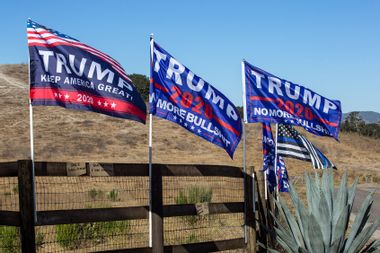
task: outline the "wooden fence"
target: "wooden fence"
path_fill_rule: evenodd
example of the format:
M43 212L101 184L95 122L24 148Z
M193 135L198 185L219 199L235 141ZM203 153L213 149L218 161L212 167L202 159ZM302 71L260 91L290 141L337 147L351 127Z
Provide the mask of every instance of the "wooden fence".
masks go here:
M254 183L250 173L244 174L240 168L228 166L204 165L171 165L153 164L150 184L152 204L152 247L126 249L107 251L102 252L155 252L159 253L168 252L210 252L237 249L245 249L249 252L256 252L256 235L255 216L253 203L254 197ZM163 187L162 176L176 177L191 176L200 177L204 176L219 177L244 178L244 202L208 203L209 214L220 214L245 213L246 234L246 238L242 238L175 245L163 245L163 218L181 216L197 215L196 205L192 204L176 205L163 205ZM19 211L0 211L0 225L20 227L22 252L36 252L35 237L35 226L97 222L102 222L119 220L145 219L149 217L149 206L80 209L74 210L61 210L37 211L34 218L35 205L34 201L33 188L32 161L28 160L23 160L15 162L0 163L0 177L18 177ZM122 164L114 163L112 167L112 176L130 177L135 176L149 176L148 164ZM35 162L35 176L68 176L68 163L44 162ZM86 163L86 175L90 174L91 163ZM253 171L250 167L248 171Z

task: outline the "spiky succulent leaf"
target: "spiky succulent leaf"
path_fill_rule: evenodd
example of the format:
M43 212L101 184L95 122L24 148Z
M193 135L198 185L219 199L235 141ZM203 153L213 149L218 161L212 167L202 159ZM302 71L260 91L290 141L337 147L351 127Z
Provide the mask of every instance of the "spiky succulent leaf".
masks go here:
M350 207L349 212L349 214L351 214L353 206L353 203L355 198L357 185L358 183L358 179L357 177L354 181L353 185L351 187L348 192L348 203Z
M368 219L368 214L373 202L373 192L366 197L366 198L363 202L361 207L358 213L355 218L354 223L353 223L350 235L349 235L345 244L345 251L347 251L351 247L354 240L357 236L362 230Z
M293 216L290 211L285 202L281 199L280 198L279 202L282 207L282 209L284 213L284 218L286 221L294 239L297 243L298 246L303 247L304 247L304 243L303 241L301 232L298 224Z
M330 213L327 207L328 206L324 191L321 191L320 203L317 210L318 216L315 215L319 222L321 229L323 237L323 239L325 247L328 247L330 244L331 232L332 234L331 227L331 222L330 224L331 218Z
M318 222L314 215L310 213L309 218L309 224L307 236L312 240L310 240L311 248L308 248L308 250L312 253L317 253L324 252L324 246L322 233Z
M348 212L349 207L347 205L342 211L337 221L332 227L332 241L334 241L344 239L346 229L349 221Z
M339 217L343 210L347 204L348 193L347 192L347 173L345 173L342 178L341 183L335 198L334 201L333 217L332 224L336 224Z
M362 251L368 253L370 253L375 252L376 248L378 248L380 245L380 239L376 240L373 241L365 247Z
M329 169L329 170L322 174L322 188L325 194L325 195L327 202L328 205L327 206L330 213L330 216L332 216L333 210L333 197L334 185L333 178L332 169Z
M364 201L357 215L352 227L350 235L345 240L348 227L349 217L351 213L357 185L357 179L349 189L347 186L347 173L344 174L336 194L334 194L334 184L332 170L324 172L321 179L317 174L313 177L305 175L307 199L308 206L306 208L298 196L292 185L290 185L290 196L295 209L295 218L291 213L285 202L281 199L275 203L283 225L280 223L278 218L274 217L274 220L277 225L275 231L277 234L277 241L287 252L308 253L318 253L322 252L329 253L380 253L380 240L368 244L370 238L380 224L378 220L374 224L366 226L373 201L373 192ZM273 250L269 252L278 253Z
M347 251L347 253L356 253L361 251L359 250L365 246L365 245L369 240L373 234L379 226L380 225L380 221L378 219L377 221L372 224L372 225L365 227L361 233L357 235L357 236L352 243L350 247Z

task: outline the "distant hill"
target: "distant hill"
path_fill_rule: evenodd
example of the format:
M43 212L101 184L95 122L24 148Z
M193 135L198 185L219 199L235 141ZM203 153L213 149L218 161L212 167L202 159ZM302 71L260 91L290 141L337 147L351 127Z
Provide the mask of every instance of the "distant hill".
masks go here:
M359 115L365 122L366 123L380 123L380 113L372 111L359 111ZM343 116L342 123L345 119L351 112L347 112L349 113L344 113Z

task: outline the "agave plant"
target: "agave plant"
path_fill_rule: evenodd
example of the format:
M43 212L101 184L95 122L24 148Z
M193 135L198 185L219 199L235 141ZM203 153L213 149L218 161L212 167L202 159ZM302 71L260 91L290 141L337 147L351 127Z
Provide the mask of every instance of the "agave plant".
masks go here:
M291 201L294 206L294 216L281 197L275 203L278 210L278 215L274 219L276 224L275 229L276 240L285 251L291 253L362 253L366 252L370 253L380 253L380 239L376 241L371 241L371 237L380 224L380 219L372 224L367 223L373 202L373 192L368 195L364 201L351 226L349 228L349 222L352 211L353 203L358 180L356 179L351 188L347 187L347 173L345 173L342 179L338 190L334 192L334 183L333 176L331 171L325 171L321 177L316 173L315 178L307 174L305 175L307 190L307 208L306 208L291 185L290 190ZM276 249L269 249L269 252L278 253Z

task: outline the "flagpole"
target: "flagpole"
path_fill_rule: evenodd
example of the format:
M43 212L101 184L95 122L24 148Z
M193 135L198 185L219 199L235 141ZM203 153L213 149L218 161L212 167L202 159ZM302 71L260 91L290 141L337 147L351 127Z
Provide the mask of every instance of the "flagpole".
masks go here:
M35 193L36 195L35 184L35 162L34 141L34 130L33 113L33 109L30 96L29 94L29 101L28 99L29 109L29 116L30 136L30 157L32 161L32 191L34 210L34 221L36 224L37 220L36 204L36 200ZM30 64L30 56L28 51L28 70L29 90L30 88L31 77ZM30 20L30 18L27 19Z
M268 192L267 187L268 189L267 182L267 173L268 172L264 171L264 192L265 200L269 199L268 198Z
M152 247L152 238L153 234L152 219L152 189L151 185L152 179L152 131L153 125L152 127L153 122L153 118L151 113L149 113L149 186L150 184L149 193L149 246ZM153 45L154 41L153 34L152 32L150 35L150 64L153 64ZM151 72L150 80L151 82L152 78L152 74Z
M277 166L277 159L278 161L277 156L278 156L277 151L277 147L278 131L278 123L276 123L276 127L275 130L276 128L275 141L275 160L274 164L275 170L276 186L276 197L277 201L279 197L279 185Z
M246 107L246 98L245 71L245 67L244 60L243 58L241 63L242 73L242 79L243 109L243 166L244 182L246 182L246 177L247 172L246 167L246 126L247 122ZM244 214L245 218L244 229L244 235L245 243L248 243L247 228L246 219L247 221L247 206L245 202L244 207ZM244 192L246 192L246 183L244 183Z

